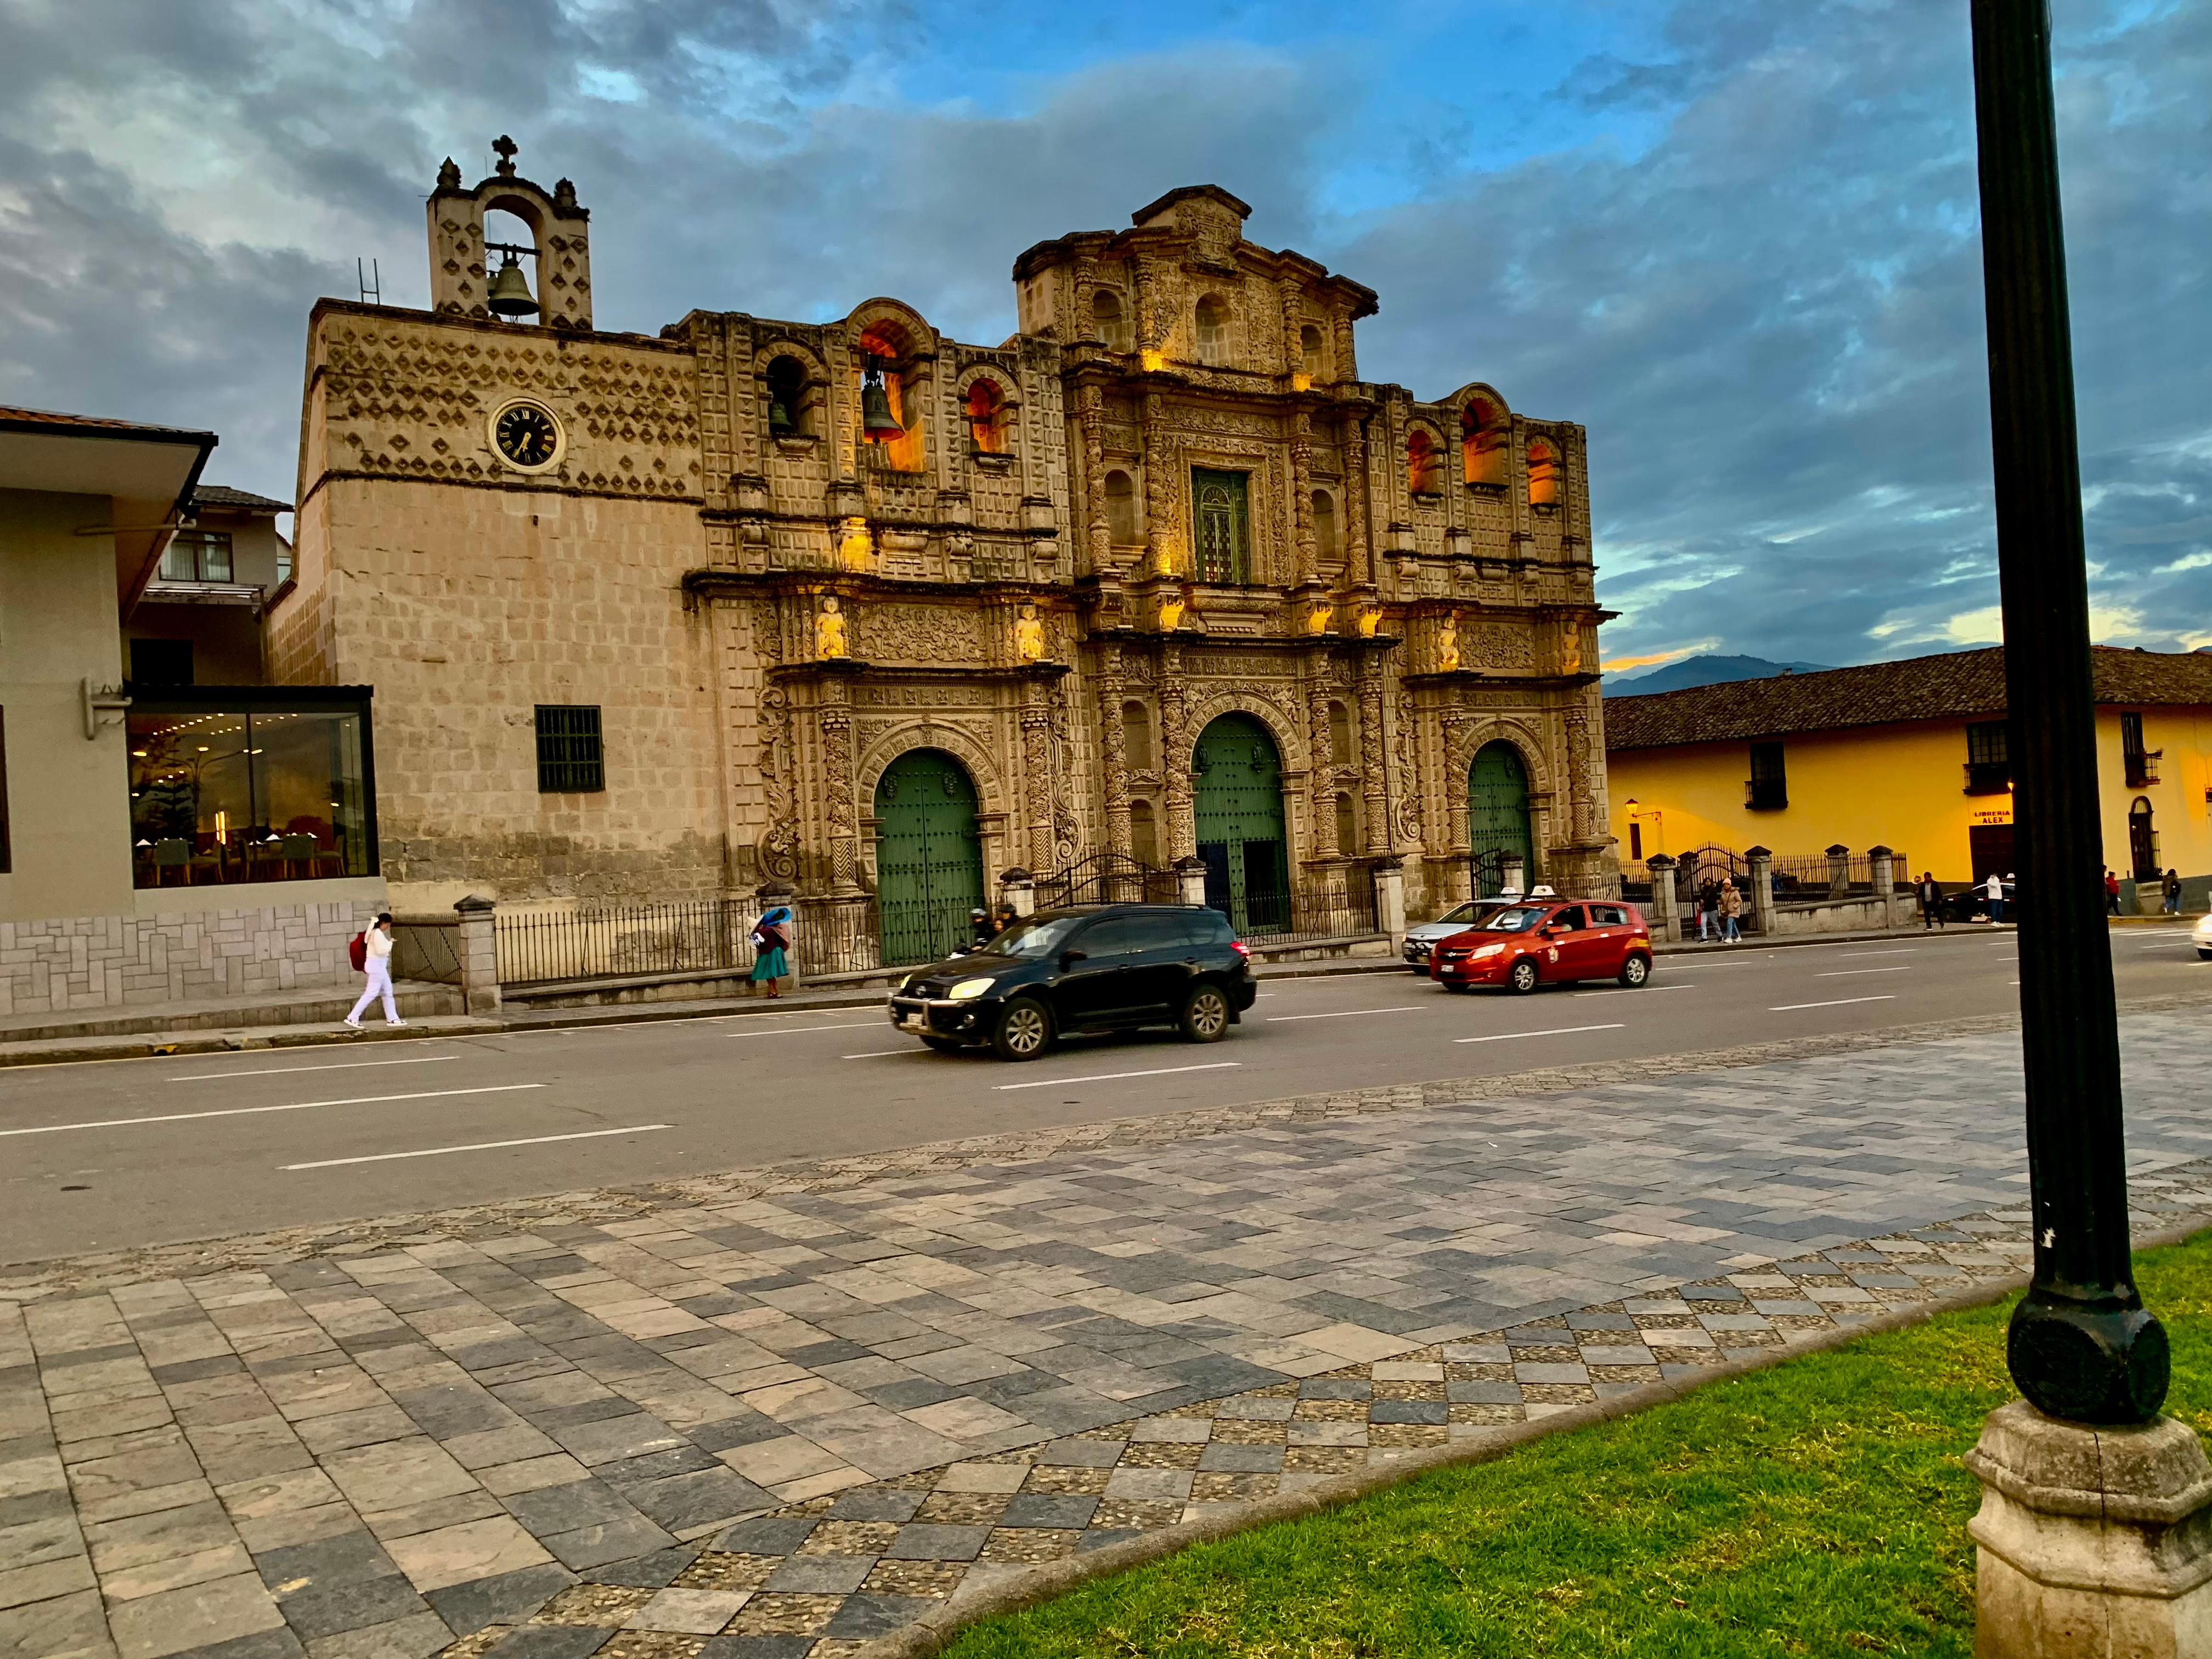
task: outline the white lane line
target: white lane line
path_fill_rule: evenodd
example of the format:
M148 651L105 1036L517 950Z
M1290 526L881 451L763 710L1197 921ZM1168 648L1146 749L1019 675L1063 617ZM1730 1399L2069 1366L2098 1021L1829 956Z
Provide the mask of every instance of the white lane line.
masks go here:
M1648 984L1632 990L1627 988L1604 991L1583 991L1577 989L1573 994L1576 1000L1587 1000L1597 997L1626 994L1644 994L1654 992L1674 991L1698 988L1692 983L1684 982L1662 985Z
M300 1103L60 1124L0 1130L0 1137L123 1127L349 1105L439 1098L537 1089L550 1086L542 1083L519 1084Z
M851 1029L882 1029L888 1022L882 1018L863 1021L799 1027L786 1027L765 1030L736 1032L725 1034L734 1037L790 1035Z
M1615 1023L1566 1028L1559 1028L1455 1039L1457 1043L1478 1043L1520 1038L1573 1034L1612 1030L1625 1029L1625 1024Z
M1846 952L1839 956L1837 959L1853 959L1867 957L1893 956L1899 954L1912 954L1917 947L1891 950Z
M1293 1021L1349 1017L1364 1014L1376 1014L1399 1012L1419 1012L1424 1008L1439 1005L1407 1005L1368 1009L1357 1009L1288 1016L1268 1016L1267 1023L1285 1023Z
M665 1124L645 1124L623 1127L483 1143L475 1143L297 1164L279 1167L285 1171L295 1171L533 1145L669 1129L675 1126Z
M930 1052L923 1048L907 1047L890 1050L866 1051L845 1054L839 1057L843 1060L912 1054L918 1055Z
M224 1080L235 1078L449 1061L466 1058L459 1054L338 1063L329 1065L273 1067L172 1076L163 1080L173 1082Z
M1887 973L1913 970L1909 964L1874 969L1853 970L1832 970L1814 974L1814 977L1834 977Z
M1069 1078L1048 1079L994 1086L997 1092L1042 1087L1069 1086L1093 1082L1238 1067L1243 1062L1216 1062L1182 1066L1140 1070Z
M2191 948L2185 939L2180 942L2159 944L2139 946L2140 951L2168 950Z
M1788 1012L1821 1008L1882 1000L1896 1000L1893 995L1876 995L1815 1002L1796 1005L1786 1005L1770 1007L1769 1012Z

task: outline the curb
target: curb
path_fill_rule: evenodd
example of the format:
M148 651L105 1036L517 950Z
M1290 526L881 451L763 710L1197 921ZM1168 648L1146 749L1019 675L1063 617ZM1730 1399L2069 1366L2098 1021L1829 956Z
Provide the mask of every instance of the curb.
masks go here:
M1385 1464L1252 1504L1234 1513L1183 1524L1036 1568L969 1597L959 1598L914 1625L860 1649L854 1659L933 1659L960 1631L973 1624L1056 1598L1086 1583L1161 1559L1193 1545L1216 1540L1259 1527L1321 1513L1435 1470L1486 1462L1553 1434L1614 1420L1866 1336L1910 1328L1942 1314L1985 1306L2027 1286L2028 1275L2008 1274L1949 1295L1826 1332L1807 1342L1714 1366L1696 1376L1646 1384L1607 1401L1573 1407L1473 1440L1412 1451ZM2200 1215L2133 1241L2131 1251L2176 1244L2212 1228L2212 1217Z

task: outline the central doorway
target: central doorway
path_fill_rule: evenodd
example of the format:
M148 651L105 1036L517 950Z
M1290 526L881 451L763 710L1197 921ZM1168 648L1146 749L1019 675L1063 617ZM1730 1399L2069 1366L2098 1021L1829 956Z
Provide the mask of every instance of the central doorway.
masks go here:
M968 772L951 755L923 748L903 754L887 766L875 787L874 813L878 821L877 866L878 922L883 965L933 962L951 955L969 942L969 911L984 904L984 878L977 818L978 796Z
M1230 714L1211 721L1199 738L1190 764L1197 778L1194 807L1197 854L1206 865L1206 902L1229 915L1240 933L1287 930L1291 917L1286 834L1279 752L1265 724L1248 714Z
M1484 744L1473 758L1468 776L1468 839L1478 897L1492 896L1503 890L1504 871L1510 857L1519 858L1523 887L1534 887L1540 878L1534 859L1527 769L1519 750L1510 743L1500 740Z

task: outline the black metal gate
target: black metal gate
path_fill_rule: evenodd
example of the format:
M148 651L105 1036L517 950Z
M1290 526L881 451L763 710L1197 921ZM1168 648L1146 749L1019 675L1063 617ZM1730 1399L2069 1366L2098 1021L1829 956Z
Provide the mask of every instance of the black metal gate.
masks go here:
M1181 885L1174 873L1146 864L1127 854L1109 851L1091 855L1062 871L1038 881L1035 892L1037 907L1048 909L1079 905L1122 902L1179 903Z

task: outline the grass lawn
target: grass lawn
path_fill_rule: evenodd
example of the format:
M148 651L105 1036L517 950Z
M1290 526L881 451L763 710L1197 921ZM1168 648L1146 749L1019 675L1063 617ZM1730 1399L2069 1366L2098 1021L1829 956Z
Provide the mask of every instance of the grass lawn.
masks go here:
M1435 1473L1325 1514L1206 1545L964 1632L948 1650L958 1659L1041 1659L1054 1655L1329 1659L1405 1656L1851 1655L1971 1656L1974 1554L1963 1528L1979 1500L1977 1483L1958 1465L1985 1414L2013 1395L2002 1363L2008 1302L1808 1357L1626 1419L1543 1440L1486 1464ZM2172 1336L2175 1376L2166 1410L2201 1431L2212 1424L2212 1233L2138 1258L2141 1287Z

